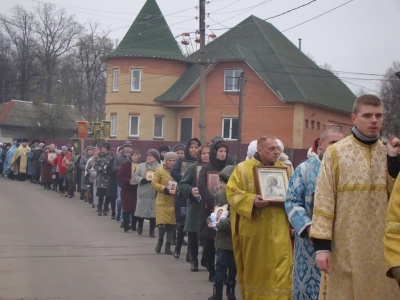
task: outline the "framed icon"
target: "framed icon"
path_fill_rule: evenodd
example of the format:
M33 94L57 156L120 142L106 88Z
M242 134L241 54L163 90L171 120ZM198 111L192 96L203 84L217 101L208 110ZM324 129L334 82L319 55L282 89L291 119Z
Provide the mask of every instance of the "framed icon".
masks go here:
M220 181L219 176L219 172L209 171L207 173L207 187L210 193L213 194L217 194L219 191Z
M288 187L288 175L286 167L280 167L254 166L254 173L256 184L256 190L258 194L262 196L263 199L272 202L284 202L286 198L286 194Z
M144 178L149 181L151 181L153 178L155 171L154 169L147 169L145 173L145 174Z

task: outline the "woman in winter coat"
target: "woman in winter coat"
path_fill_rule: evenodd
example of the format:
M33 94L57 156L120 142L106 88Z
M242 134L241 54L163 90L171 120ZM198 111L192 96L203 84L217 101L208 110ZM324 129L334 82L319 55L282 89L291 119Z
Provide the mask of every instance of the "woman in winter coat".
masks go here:
M185 164L196 163L197 159L198 148L201 146L201 142L196 138L191 138L187 143L187 145L184 150L184 158L178 158L171 171L171 175L178 184L182 177L182 166L185 162ZM177 232L177 238L175 250L179 253L182 246L184 237L184 233L183 229L185 224L186 216L186 212L187 198L179 193L175 194L175 208L176 220L178 225ZM190 262L189 256L187 256L187 261ZM174 256L179 259L179 256Z
M156 219L155 208L156 192L151 185L151 180L146 179L145 175L147 170L152 170L154 171L162 165L159 163L160 155L158 151L154 149L149 149L146 154L146 162L141 163L134 174L134 182L138 184L138 189L137 194L138 196L136 209L135 216L139 218L138 223L137 233L141 235L143 231L143 219L150 219L150 225L149 236L154 238L155 236L154 229L155 231Z
M209 163L210 159L210 146L204 145L199 148L198 155L198 163L192 165L187 168L181 180L178 184L178 192L187 198L187 212L184 232L188 232L188 243L189 241L188 252L190 248L191 266L191 272L198 272L198 242L199 220L201 205L201 198L197 186L198 170L201 165ZM180 254L175 248L174 256L178 258Z
M132 150L128 157L128 161L123 163L120 167L117 176L118 180L121 185L121 203L123 212L122 214L124 230L126 232L131 229L135 232L137 230L136 225L138 217L135 217L135 213L137 202L137 191L138 185L134 182L133 177L136 170L139 159L139 150ZM129 221L132 216L132 226L129 226ZM143 220L141 225L143 228Z
M97 190L96 194L99 198L98 211L98 217L102 215L107 216L107 212L110 201L106 195L107 189L109 185L109 174L110 162L114 157L114 153L110 151L112 147L108 143L104 143L102 146L97 159L95 163L94 168L96 170L97 174L96 178Z
M68 149L66 146L62 146L62 153L57 157L58 175L59 179L58 183L59 187L59 192L60 196L68 197L68 189L67 172L67 168L66 161L70 160L72 156L71 155L68 151Z
M88 175L90 190L90 196L88 200L90 205L91 204L92 204L92 208L95 208L98 203L98 198L94 196L97 194L97 182L96 184L97 173L94 167L97 160L98 159L99 149L98 150L97 148L93 150L93 155L88 161L86 165L86 172L89 176Z
M86 171L86 167L87 163L89 160L93 155L93 153L94 147L90 146L87 146L83 154L81 156L79 163L79 171L81 172L80 183L80 191L79 189L80 194L80 198L82 201L84 198L86 203L88 201L85 196L85 193L87 189L87 185L85 182Z
M52 156L50 156L56 154L55 153L54 148L49 146L44 147L43 164L43 172L42 181L47 190L50 190L53 180L52 175L53 177L52 170L53 166L52 163L53 159ZM49 153L53 154L49 155Z
M206 259L207 268L209 272L209 281L212 283L215 275L215 264L214 266L215 258L215 230L208 227L207 223L207 219L213 211L214 207L214 198L207 186L207 173L212 171L216 172L220 172L225 168L228 155L228 147L224 141L217 141L212 144L210 150L210 162L202 167L199 174L198 183L198 189L202 200L201 207L199 225L199 235L201 244L204 248L204 255Z
M176 190L176 186L174 186L174 190L169 190L169 184L174 181L170 173L173 166L177 159L177 154L173 152L167 152L164 156L164 163L162 167L156 170L152 180L152 188L157 191L156 206L156 224L158 228L159 236L155 251L160 254L163 243L165 233L166 235L166 239L165 254L171 255L173 254L170 248L172 239L175 232L176 223L175 216L175 212L174 195Z
M34 145L32 145L31 150L28 154L28 166L27 175L28 175L30 179L30 183L35 183L36 170L35 167L34 160L34 156L36 149Z
M117 193L118 185L117 172L114 172L113 169L114 162L117 158L115 156L110 162L107 168L108 169L109 183L106 193L106 196L109 201L111 205L111 219L115 219L116 209L116 205ZM118 149L117 152L118 154Z

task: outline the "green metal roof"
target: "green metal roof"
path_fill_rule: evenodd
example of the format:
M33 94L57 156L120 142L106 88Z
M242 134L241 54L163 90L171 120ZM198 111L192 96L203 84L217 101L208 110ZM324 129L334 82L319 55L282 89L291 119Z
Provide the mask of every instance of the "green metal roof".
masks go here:
M115 57L152 57L184 61L191 62L188 58L183 55L156 1L157 0L147 0L136 18L116 50L107 56L108 58Z
M250 16L235 27L231 29L210 43L206 47L206 55L209 63L216 63L220 61L242 60L246 62L279 97L286 102L304 102L327 107L346 112L351 112L355 96L347 86L332 73L319 67L293 44L278 30L271 24L254 16ZM199 70L197 66L190 64L183 76L166 92L154 101L180 101L190 87L195 83L199 76ZM197 61L199 53L195 52L189 58L193 61Z

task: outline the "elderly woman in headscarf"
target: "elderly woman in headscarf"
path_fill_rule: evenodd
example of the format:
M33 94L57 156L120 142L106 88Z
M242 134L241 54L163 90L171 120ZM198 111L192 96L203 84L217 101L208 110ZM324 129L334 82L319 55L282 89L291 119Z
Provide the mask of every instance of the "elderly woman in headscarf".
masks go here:
M289 159L289 158L284 152L284 144L278 139L275 140L277 141L279 148L280 146L280 154L279 161L280 161L286 165L291 170L292 174L294 171L292 163Z
M154 149L149 149L146 154L146 161L140 164L136 170L133 178L134 182L138 184L138 196L136 209L135 216L138 217L138 225L137 232L140 236L143 231L143 223L144 219L149 219L150 223L149 236L153 238L155 237L156 213L155 214L156 191L152 188L151 183L151 173L154 173L156 169L160 168L161 164L159 163L160 155L158 151Z
M248 147L246 160L250 159L254 156L257 151L257 140L253 140L249 145Z
M177 159L177 154L173 152L167 152L164 156L164 166L156 170L151 183L153 188L157 191L156 206L156 224L158 228L159 236L155 251L160 254L164 239L166 233L166 237L165 254L172 255L171 246L171 242L176 229L175 208L174 197L176 189L176 183L170 173Z

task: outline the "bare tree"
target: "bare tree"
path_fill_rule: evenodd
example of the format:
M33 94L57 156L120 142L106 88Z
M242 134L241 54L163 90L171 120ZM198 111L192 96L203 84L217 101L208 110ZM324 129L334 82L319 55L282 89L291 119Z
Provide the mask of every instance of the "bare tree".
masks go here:
M13 51L15 56L13 60L18 74L18 85L17 87L18 93L17 97L22 100L29 100L29 86L32 79L36 74L35 67L37 52L37 45L34 32L35 20L33 13L27 11L20 6L15 6L12 10L12 16L8 19L2 15L1 22L9 38L13 45Z
M113 48L112 40L108 36L109 32L105 32L99 29L98 23L94 23L89 25L89 33L81 36L77 44L76 55L85 75L86 83L86 97L85 102L87 106L85 110L87 119L90 121L95 117L99 117L99 114L103 115L105 99L105 87L106 65L104 59L103 61L104 56L111 52Z
M43 67L43 72L42 79L45 86L45 99L47 103L53 103L52 94L54 79L61 74L63 70L59 68L58 62L61 57L69 52L75 44L75 42L84 29L82 25L75 21L74 15L70 15L63 9L59 9L50 4L39 4L36 8L36 13L38 17L38 20L36 24L36 30L39 36L40 53L40 57Z
M0 105L14 97L15 93L15 82L17 81L15 69L13 63L12 47L10 39L1 33L0 34L0 90L1 94L0 101Z
M380 89L380 95L384 103L385 113L385 120L383 130L383 134L387 136L395 135L399 137L400 133L400 80L395 74L396 72L400 72L400 61L395 61L387 70L381 82Z

